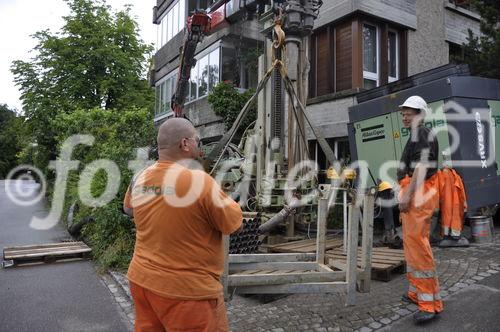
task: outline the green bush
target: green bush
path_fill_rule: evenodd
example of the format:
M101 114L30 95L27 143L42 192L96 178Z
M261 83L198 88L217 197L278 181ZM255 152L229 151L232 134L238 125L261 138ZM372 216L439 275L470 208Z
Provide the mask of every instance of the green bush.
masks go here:
M237 90L231 82L221 82L216 85L212 91L208 96L208 101L212 106L215 114L221 117L227 129L229 129L235 121L242 108L255 92L253 89L249 89L242 93ZM250 124L256 120L257 116L257 109L255 101L251 106L251 107L245 118L240 125L238 132L241 134Z
M68 211L69 206L76 201L80 207L73 219L77 222L90 215L94 221L84 227L82 231L83 237L93 250L93 255L99 265L103 269L110 267L121 269L127 268L133 251L135 237L133 223L128 216L124 215L121 209L123 198L132 176L132 171L128 169L128 161L136 159L136 148L151 146L154 139L155 131L151 112L145 109L113 110L104 110L99 108L86 111L79 110L72 113L59 115L54 121L58 134L57 139L59 150L63 142L69 137L76 134L89 134L95 136L95 141L92 146L80 145L75 148L70 159L81 161L79 170L70 172L66 191L64 211ZM82 170L90 163L99 159L108 159L114 161L120 169L121 177L118 194L111 202L101 207L90 207L82 205L78 192L78 183ZM101 170L96 173L91 182L90 191L93 197L99 197L106 187L108 179L106 173Z

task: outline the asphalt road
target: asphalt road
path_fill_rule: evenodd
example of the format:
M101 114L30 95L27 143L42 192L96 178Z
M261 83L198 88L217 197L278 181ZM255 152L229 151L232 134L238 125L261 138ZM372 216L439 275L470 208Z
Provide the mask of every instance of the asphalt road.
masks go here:
M96 272L91 261L79 261L0 269L0 331L130 331L131 327L126 317ZM69 237L63 227L58 225L48 230L35 230L29 226L32 216L43 217L47 215L46 201L27 207L17 206L8 196L5 189L6 181L0 181L0 249L9 246L58 242ZM36 183L21 182L22 190L36 189ZM12 186L13 182L6 184Z
M401 331L410 332L414 331L437 332L489 332L500 331L500 273L498 273L484 279L475 284L456 292L444 301L444 311L435 320L419 326L414 325L412 314L383 329L382 331Z

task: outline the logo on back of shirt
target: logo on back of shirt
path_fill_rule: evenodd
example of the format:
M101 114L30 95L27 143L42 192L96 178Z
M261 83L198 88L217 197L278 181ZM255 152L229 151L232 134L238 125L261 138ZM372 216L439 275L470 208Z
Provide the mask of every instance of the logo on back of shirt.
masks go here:
M139 186L134 186L133 190L133 194L150 195L160 196L165 195L171 195L175 194L175 188L166 186L168 187L163 188L160 186L153 185L149 186L145 185L137 185Z

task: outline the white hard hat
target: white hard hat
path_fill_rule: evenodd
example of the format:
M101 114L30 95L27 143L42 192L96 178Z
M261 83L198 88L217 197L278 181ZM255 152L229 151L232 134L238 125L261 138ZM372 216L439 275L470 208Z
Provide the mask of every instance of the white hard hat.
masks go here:
M422 97L418 96L415 95L408 98L405 101L402 105L399 105L399 109L400 108L406 107L416 109L422 111L424 115L427 115L428 111L428 106L426 102Z

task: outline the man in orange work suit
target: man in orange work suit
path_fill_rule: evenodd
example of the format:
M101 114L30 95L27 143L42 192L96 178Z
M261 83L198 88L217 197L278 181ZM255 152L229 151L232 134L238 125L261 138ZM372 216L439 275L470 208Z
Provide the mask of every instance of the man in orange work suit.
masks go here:
M213 178L203 171L190 169L195 159L200 156L200 139L191 123L184 118L172 118L161 124L157 137L159 160L136 176L129 187L124 200L124 211L133 216L136 227L136 240L134 254L127 273L134 302L136 315L135 332L178 331L228 331L229 329L220 279L223 269L224 258L222 240L223 234L230 234L240 229L242 224L242 212L238 204L225 195Z
M435 209L439 208L437 165L438 149L438 143L435 135L430 129L423 126L423 120L428 110L428 106L424 99L418 96L410 96L400 107L404 127L410 129L410 137L404 149L398 171L398 179L401 189L399 196L399 208L403 231L404 252L407 265L407 276L409 283L409 289L407 294L403 295L403 300L417 304L419 310L414 316L415 323L421 323L434 319L444 309L439 292L439 287L434 259L429 240L430 232L431 218Z

